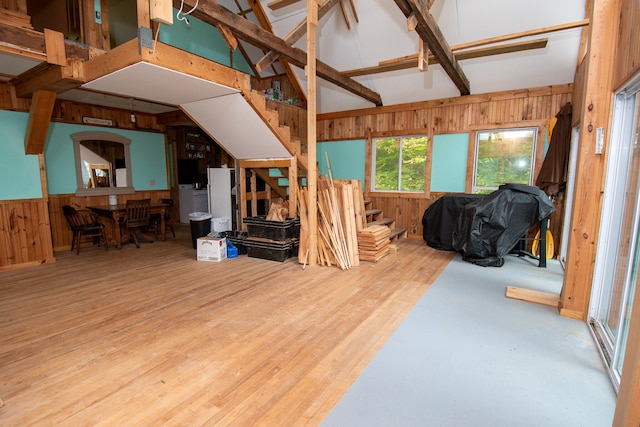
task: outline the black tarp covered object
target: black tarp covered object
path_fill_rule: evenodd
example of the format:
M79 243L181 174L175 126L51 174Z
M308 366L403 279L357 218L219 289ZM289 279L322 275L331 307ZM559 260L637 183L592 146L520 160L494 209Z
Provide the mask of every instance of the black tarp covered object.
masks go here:
M423 238L430 247L441 250L454 251L452 237L455 224L459 215L467 204L481 199L485 195L469 194L448 194L442 196L429 206L425 211L422 218L423 232Z
M504 256L513 250L517 243L533 225L549 216L556 209L543 191L536 187L518 184L508 184L502 186L496 191L464 206L463 212L457 217L452 236L452 244L454 249L463 255L463 260L485 266L502 266L504 262Z

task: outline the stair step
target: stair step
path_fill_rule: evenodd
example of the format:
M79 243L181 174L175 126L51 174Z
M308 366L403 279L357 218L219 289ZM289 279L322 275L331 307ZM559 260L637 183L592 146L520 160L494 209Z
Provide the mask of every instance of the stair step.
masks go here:
M367 206L371 205L372 201L370 200L364 200L364 205Z
M366 209L365 212L366 217L371 217L375 219L378 219L374 217L381 214L382 214L383 211L380 209Z
M407 230L403 228L395 228L391 230L389 240L391 241L396 240L402 237L405 238L407 237Z
M389 225L395 223L395 220L391 218L383 218L371 222L367 224L367 226L382 225Z

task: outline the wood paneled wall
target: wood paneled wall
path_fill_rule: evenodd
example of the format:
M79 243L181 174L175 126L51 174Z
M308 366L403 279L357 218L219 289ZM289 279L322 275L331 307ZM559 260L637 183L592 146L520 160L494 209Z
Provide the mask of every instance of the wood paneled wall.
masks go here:
M0 201L0 270L31 266L55 261L53 251L71 247L71 233L62 214L61 206L65 204L77 205L83 207L90 204L108 204L108 196L78 198L74 195L46 196L44 199ZM78 124L82 124L82 118L86 116L96 118L112 120L114 128L155 132L165 132L164 126L158 124L154 115L143 113L136 113L136 123L130 122L130 112L126 110L104 108L67 101L56 101L51 121ZM31 100L16 97L14 87L7 83L0 83L0 110L8 110L29 112ZM139 199L150 198L155 202L160 198L170 197L170 190L164 191L138 192L128 197ZM119 196L121 204L127 200L125 196ZM46 164L41 172L45 174Z
M621 1L620 21L617 29L619 36L617 43L617 50L614 67L614 89L617 89L636 73L640 71L640 40L638 26L638 20L640 16L640 2L631 0Z
M376 108L324 114L318 115L318 141L365 139L372 134L387 134L416 132L428 134L431 142L434 135L450 133L465 133L484 128L509 127L539 125L554 117L563 105L571 101L573 85L560 85L555 86L477 95ZM385 217L395 218L397 227L407 228L409 237L422 238L422 216L427 207L445 193L428 193L420 196L394 193L371 193L367 195L375 208L383 209ZM561 215L557 215L557 219L552 224L555 240L560 242L559 230L561 230ZM475 155L470 149L469 156Z
M75 124L83 124L83 117L88 117L111 120L113 124L113 128L144 131L151 132L155 131L160 132L166 131L164 125L158 124L155 115L146 113L142 113L136 112L136 122L132 123L130 117L130 110L108 108L72 102L70 101L56 100L52 114L52 121ZM7 83L0 83L0 110L10 110L24 112L29 112L31 104L30 99L16 97L14 86Z
M43 199L33 199L29 200L0 201L0 271L21 267L53 262L55 261L49 229L50 225L49 212L47 208L47 201Z

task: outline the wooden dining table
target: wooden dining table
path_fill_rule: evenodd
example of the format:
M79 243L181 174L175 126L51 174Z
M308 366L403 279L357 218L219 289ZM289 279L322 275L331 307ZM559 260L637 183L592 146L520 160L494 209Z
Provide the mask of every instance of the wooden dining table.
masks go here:
M127 208L126 204L117 204L115 205L102 205L86 206L86 208L94 212L100 216L112 222L114 232L113 233L115 247L119 249L121 248L121 239L120 220L125 217ZM165 228L165 211L171 207L167 204L156 203L150 205L149 214L159 214L161 219L160 230L165 240L166 239Z

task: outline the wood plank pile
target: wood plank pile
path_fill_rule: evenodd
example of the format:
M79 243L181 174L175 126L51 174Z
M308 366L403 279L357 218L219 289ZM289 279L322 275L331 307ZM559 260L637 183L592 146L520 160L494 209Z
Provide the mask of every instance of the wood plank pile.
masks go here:
M317 264L325 266L337 266L344 270L359 265L360 260L357 233L366 227L363 196L359 180L334 180L324 175L319 177L317 192L318 226L318 255ZM307 263L308 250L307 243L308 230L306 217L308 212L307 189L303 187L300 191L300 220L301 225L299 259L299 263Z
M364 229L357 233L358 247L360 260L365 261L371 261L375 262L390 253L389 236L390 238L390 229L384 225L373 225Z

